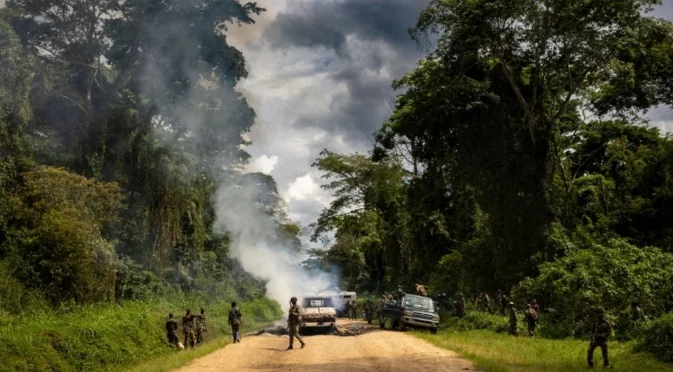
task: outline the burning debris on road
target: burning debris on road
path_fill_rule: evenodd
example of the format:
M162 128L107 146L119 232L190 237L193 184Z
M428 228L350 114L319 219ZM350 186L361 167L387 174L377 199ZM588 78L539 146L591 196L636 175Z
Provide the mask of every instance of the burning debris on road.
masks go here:
M379 331L379 329L374 327L369 327L361 325L350 325L346 327L340 326L334 327L333 332L334 335L343 336L356 336L375 331Z

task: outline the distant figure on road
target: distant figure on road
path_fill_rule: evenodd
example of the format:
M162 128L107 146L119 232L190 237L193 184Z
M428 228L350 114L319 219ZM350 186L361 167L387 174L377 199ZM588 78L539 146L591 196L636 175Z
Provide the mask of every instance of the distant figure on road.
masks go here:
M203 343L204 333L207 332L206 325L206 320L205 309L201 308L200 313L196 318L197 322L197 324L196 343L199 344Z
M177 331L178 329L178 325L177 321L173 318L173 314L169 312L169 318L165 325L165 327L169 344L173 345L178 346L179 340Z
M538 316L537 312L531 307L530 303L527 307L525 315L528 327L528 332L530 337L534 336L537 323L538 319Z
M349 320L356 320L357 312L357 306L355 301L353 300L349 300L347 305L349 313Z
M591 369L594 365L593 360L593 355L596 348L600 346L604 364L604 367L609 367L609 363L607 341L608 337L612 334L613 327L604 317L604 311L599 309L598 318L592 327L592 338L587 353L588 365Z
M233 341L235 343L240 343L241 339L240 332L241 319L242 315L240 311L237 307L236 301L231 303L231 308L228 315L228 322L231 327L232 331Z
M193 348L195 345L194 322L195 317L188 308L184 317L183 315L182 323L184 336L184 346Z
M292 350L295 337L301 344L302 350L305 346L305 343L299 334L299 326L301 322L301 309L297 302L297 297L292 297L290 301L290 308L288 318L289 345L287 350Z
M509 318L510 334L515 335L513 336L518 336L518 319L517 312L515 306L513 302L509 302Z
M385 321L383 315L383 305L386 300L385 297L385 295L382 295L377 305L376 310L379 323L380 326L383 325Z
M506 315L506 312L508 308L509 300L507 295L499 289L496 296L496 304L498 307L501 315Z
M372 301L368 299L365 304L364 307L365 317L368 324L372 324L373 306L373 305Z

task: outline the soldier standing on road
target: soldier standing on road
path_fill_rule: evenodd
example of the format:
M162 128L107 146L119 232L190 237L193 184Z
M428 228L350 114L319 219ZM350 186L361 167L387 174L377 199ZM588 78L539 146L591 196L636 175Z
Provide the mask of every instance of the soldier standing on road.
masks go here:
M527 321L528 329L529 336L534 336L538 318L537 312L533 309L532 310L531 304L527 305L527 309L525 315Z
M168 340L169 344L177 346L179 342L178 334L177 332L178 328L178 324L176 320L173 318L173 314L169 312L169 318L165 325Z
M373 308L372 310L373 305L371 301L372 300L367 300L365 304L364 310L365 312L366 320L368 324L372 324L372 318Z
M305 343L299 334L299 326L301 322L301 309L299 305L297 305L297 297L292 297L290 301L290 308L288 318L289 344L288 351L293 349L294 337L301 343L302 350L305 346Z
M518 319L517 312L515 306L513 302L509 302L509 316L510 334L517 336L518 336Z
M377 305L377 316L379 320L379 325L380 325L384 324L383 309L383 304L385 300L385 296L381 296L381 297Z
M594 365L593 360L593 355L596 348L600 346L604 364L604 367L609 368L609 363L607 341L608 337L612 334L612 325L605 319L603 310L599 310L598 318L592 328L592 338L587 353L588 365L591 369Z
M197 317L197 324L196 343L199 344L203 343L203 341L204 333L207 332L206 325L206 320L205 309L201 308L200 313Z
M241 338L240 335L240 331L241 319L242 315L240 311L237 307L236 301L231 303L231 308L228 315L228 322L231 327L232 331L233 341L235 343L240 343Z
M456 315L460 318L464 317L465 313L465 299L462 293L459 293L458 298L456 305Z
M356 320L357 312L357 305L355 301L353 300L349 300L348 305L349 315L350 313L349 319L354 321Z
M188 308L184 317L183 315L182 323L184 336L185 343L184 341L184 346L193 348L195 345L194 322L195 317Z

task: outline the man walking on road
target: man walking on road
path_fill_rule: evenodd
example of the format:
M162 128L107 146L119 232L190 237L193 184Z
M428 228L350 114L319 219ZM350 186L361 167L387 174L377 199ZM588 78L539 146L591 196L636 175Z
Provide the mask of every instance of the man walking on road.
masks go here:
M241 338L240 335L240 329L241 319L240 321L242 315L240 311L236 306L236 302L231 302L231 308L228 315L228 322L232 329L233 341L235 343L240 343Z
M301 322L301 309L297 302L297 297L292 297L290 301L290 308L288 318L289 344L288 350L292 350L295 337L301 344L302 350L305 346L305 343L299 334L299 326Z

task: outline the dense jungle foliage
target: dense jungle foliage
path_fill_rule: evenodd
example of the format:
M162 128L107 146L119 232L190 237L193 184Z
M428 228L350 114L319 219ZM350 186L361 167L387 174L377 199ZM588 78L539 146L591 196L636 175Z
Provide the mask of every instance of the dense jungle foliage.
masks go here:
M242 53L227 43L226 27L254 23L252 17L265 10L253 4L233 0L211 1L90 1L10 0L0 11L0 278L0 312L18 313L80 304L150 299L178 291L226 295L232 298L257 298L263 296L263 284L245 273L228 255L228 236L213 234L211 227L215 218L214 193L219 184L253 183L259 187L259 205L278 220L279 237L296 246L299 228L287 220L273 177L261 174L239 174L249 156L241 148L248 143L241 137L252 125L256 114L234 87L246 75Z
M327 252L314 252L316 261L326 266L334 262L342 266L347 283L365 290L388 290L399 283L409 292L415 283L428 283L432 292L477 294L501 289L512 294L519 307L535 298L555 313L545 319L560 324L557 336L586 334L595 310L603 306L612 319L621 319L635 300L650 318L672 311L673 247L673 139L641 119L648 109L672 105L673 93L673 23L646 15L649 8L659 2L642 0L543 0L433 0L411 32L421 47L432 45L428 56L393 85L400 90L394 110L377 133L370 155L338 154L325 150L313 165L325 173L335 199L315 223L315 241L336 228L334 243Z

